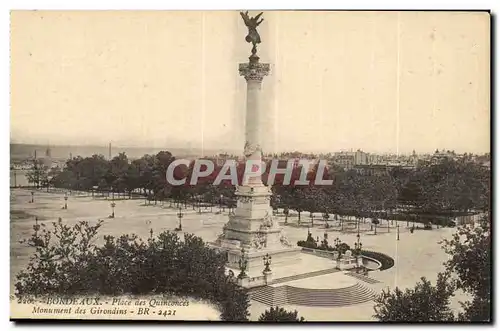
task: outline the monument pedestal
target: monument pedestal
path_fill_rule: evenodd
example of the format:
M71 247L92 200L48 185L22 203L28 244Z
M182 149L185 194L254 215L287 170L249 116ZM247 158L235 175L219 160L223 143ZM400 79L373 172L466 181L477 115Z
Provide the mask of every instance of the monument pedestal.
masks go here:
M261 185L240 186L236 192L237 200L237 206L234 212L229 215L229 221L223 226L223 232L211 246L216 249L227 253L228 267L238 269L240 261L247 260L247 270L250 274L261 273L264 267L263 258L268 254L271 258L273 267L295 263L300 257L301 248L293 245L289 242L284 232L273 219L272 209L269 205L271 193L267 186Z
M272 260L272 267L274 268L296 263L300 258L299 254L301 250L300 247L284 247L280 249L266 249L258 250L252 249L249 251L245 250L244 257L248 263L247 266L248 273L253 275L257 273L261 273L264 268L263 258L267 255L271 256ZM236 269L239 269L239 261L242 260L242 250L232 249L226 251L228 256L228 267Z

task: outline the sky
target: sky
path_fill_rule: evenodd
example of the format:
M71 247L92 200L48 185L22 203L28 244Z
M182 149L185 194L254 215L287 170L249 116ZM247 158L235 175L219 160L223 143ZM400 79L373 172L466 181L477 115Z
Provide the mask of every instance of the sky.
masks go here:
M271 63L271 74L263 80L261 95L261 128L264 152L299 151L324 152L361 149L370 152L390 153L431 152L437 148L476 153L488 152L490 147L490 19L487 13L445 12L374 12L268 11L263 14L264 21L258 28L262 41L257 49L262 62ZM11 16L11 141L19 143L117 145L132 147L185 147L213 149L243 150L244 141L246 82L238 73L238 64L247 61L252 45L245 43L246 27L237 11L12 11Z

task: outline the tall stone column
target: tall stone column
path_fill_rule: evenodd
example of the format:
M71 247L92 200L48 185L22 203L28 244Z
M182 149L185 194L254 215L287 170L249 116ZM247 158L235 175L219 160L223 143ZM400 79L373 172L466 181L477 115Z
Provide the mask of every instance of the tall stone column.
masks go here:
M271 66L267 63L259 63L259 57L253 54L249 59L249 63L243 63L239 65L239 75L244 77L247 83L246 121L245 126L245 140L244 153L246 160L257 162L262 161L262 142L261 121L263 117L261 113L260 103L261 95L261 89L263 78L269 74ZM251 178L245 185L254 186L261 186L262 182L260 178Z

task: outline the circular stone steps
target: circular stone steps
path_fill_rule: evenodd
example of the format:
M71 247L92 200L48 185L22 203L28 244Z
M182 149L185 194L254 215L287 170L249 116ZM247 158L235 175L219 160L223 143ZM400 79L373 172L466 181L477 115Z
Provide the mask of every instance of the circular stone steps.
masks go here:
M268 286L261 287L250 292L251 299L270 306L290 305L294 305L316 307L339 307L359 304L373 300L375 294L373 290L358 283L345 288L329 289L308 289L289 286L287 285L273 288Z

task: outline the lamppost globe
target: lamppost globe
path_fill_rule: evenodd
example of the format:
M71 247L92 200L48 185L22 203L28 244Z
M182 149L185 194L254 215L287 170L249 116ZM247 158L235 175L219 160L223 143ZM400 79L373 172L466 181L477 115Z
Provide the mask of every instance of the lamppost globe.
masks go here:
M341 242L339 238L338 237L334 240L334 244L337 246L339 246Z
M355 245L356 252L357 250L359 255L359 252L362 248L362 243L358 242L356 243L355 244Z

